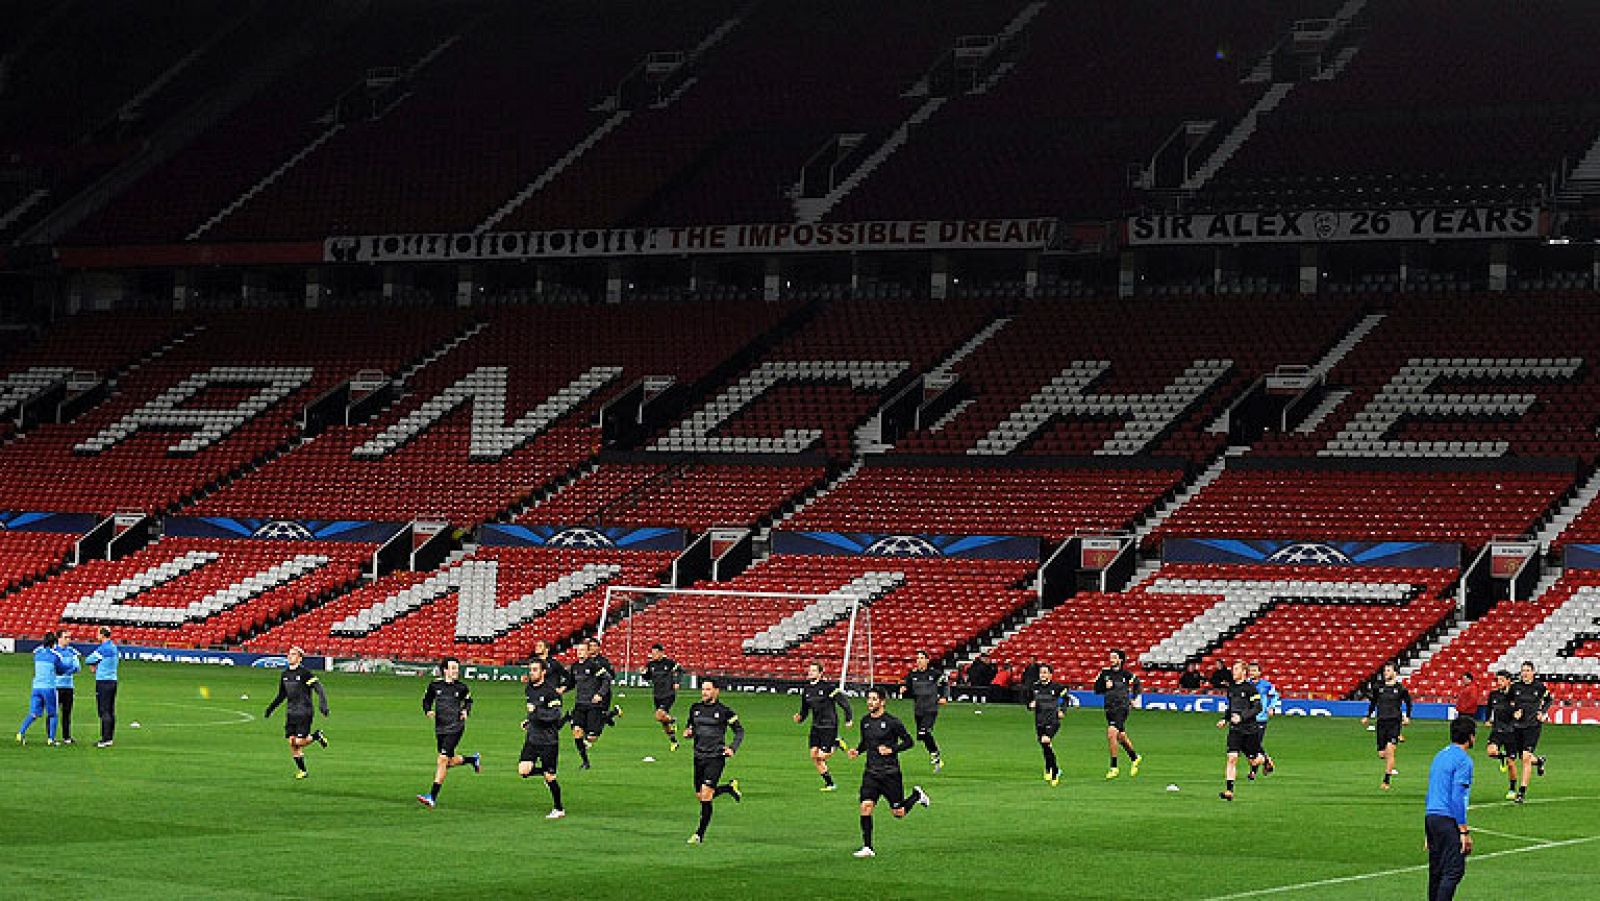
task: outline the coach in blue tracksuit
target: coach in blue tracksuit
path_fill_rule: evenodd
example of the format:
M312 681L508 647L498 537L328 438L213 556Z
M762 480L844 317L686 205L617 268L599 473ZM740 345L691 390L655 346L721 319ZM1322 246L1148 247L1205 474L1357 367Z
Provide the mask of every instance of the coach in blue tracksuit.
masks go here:
M1450 744L1436 754L1431 765L1426 803L1425 829L1429 860L1428 901L1452 901L1465 872L1465 857L1472 852L1472 840L1466 816L1475 765L1467 752L1475 742L1476 721L1462 715L1450 724Z
M27 731L36 720L42 717L46 717L48 744L55 745L57 718L56 685L58 675L72 671L72 666L59 655L56 648L57 634L52 632L45 634L43 641L33 652L35 670L32 685L29 713L18 731L16 740L20 744L25 744Z
M100 722L100 739L96 748L110 747L113 743L116 719L115 713L120 655L118 648L113 641L110 628L103 626L98 631L101 642L85 660L87 664L95 666L95 682L97 709Z

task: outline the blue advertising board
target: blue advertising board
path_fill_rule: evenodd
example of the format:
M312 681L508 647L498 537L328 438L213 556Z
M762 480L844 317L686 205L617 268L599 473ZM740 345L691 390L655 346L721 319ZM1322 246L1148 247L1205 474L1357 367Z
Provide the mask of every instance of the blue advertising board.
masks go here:
M406 524L349 520L297 520L260 518L171 516L164 519L163 528L165 534L174 537L241 538L276 540L304 540L357 542L381 544L390 540L404 528Z
M774 531L771 537L772 553L778 554L845 555L895 557L949 557L973 559L1007 559L1039 561L1042 543L1035 537L979 535L948 535Z
M489 546L571 548L609 548L623 550L658 550L681 551L687 547L687 531L680 528L654 527L638 528L634 527L540 526L494 523L482 525L479 531L479 543Z
M1405 541L1317 541L1269 539L1183 538L1168 538L1163 541L1162 560L1167 563L1255 564L1458 568L1461 564L1461 546L1451 543Z

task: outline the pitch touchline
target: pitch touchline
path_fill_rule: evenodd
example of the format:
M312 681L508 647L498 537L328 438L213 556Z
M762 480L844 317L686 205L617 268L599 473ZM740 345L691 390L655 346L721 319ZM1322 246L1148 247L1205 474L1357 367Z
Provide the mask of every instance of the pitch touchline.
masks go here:
M1237 899L1251 898L1369 880L1400 874L1427 870L1427 864L1421 864L1370 873L1312 881L1213 897L1205 901L1233 901ZM1589 843L1600 840L1599 835L1560 841L1550 842L1483 854L1473 854L1469 861L1479 861L1512 855Z
M1555 840L1550 839L1533 837L1497 831L1478 826L1473 826L1473 830L1478 833L1504 838L1542 844L1547 844Z

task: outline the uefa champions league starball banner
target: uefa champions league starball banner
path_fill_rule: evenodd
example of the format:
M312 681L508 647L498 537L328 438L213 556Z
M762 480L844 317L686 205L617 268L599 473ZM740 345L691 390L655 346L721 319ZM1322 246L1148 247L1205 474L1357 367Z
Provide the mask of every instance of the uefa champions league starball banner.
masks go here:
M1600 544L1571 544L1565 546L1563 552L1563 567L1567 569L1583 569L1587 570L1600 569Z
M381 544L388 541L405 528L405 524L349 520L300 520L223 517L189 517L173 516L163 520L163 534L174 537L243 538L292 541L297 540L356 542Z
M845 555L887 557L947 557L977 559L1005 559L1039 561L1041 554L1041 541L1034 537L979 535L926 535L867 533L776 531L771 534L771 547L774 554Z
M1450 543L1400 541L1374 542L1352 541L1301 541L1277 539L1168 538L1162 544L1162 562L1170 563L1252 564L1458 568L1462 565L1460 546Z
M644 551L682 551L688 546L688 533L682 528L651 527L528 526L512 524L490 523L480 527L478 538L480 544L488 546L569 548L605 548Z
M101 518L93 514L7 511L0 511L0 531L70 533L84 533L94 528Z

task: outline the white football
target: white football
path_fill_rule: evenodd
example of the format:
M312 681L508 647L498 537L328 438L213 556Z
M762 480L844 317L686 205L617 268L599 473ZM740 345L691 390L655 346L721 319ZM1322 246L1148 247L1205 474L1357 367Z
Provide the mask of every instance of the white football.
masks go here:
M244 701L249 700L249 698L248 694L243 694L240 696L240 700Z
M130 728L137 729L142 728L140 723L136 721L130 723Z
M653 763L657 760L652 756L646 756L642 758L642 762L647 763Z
M1180 791L1180 787L1176 784L1168 784L1166 787L1166 791L1171 792L1176 792Z

